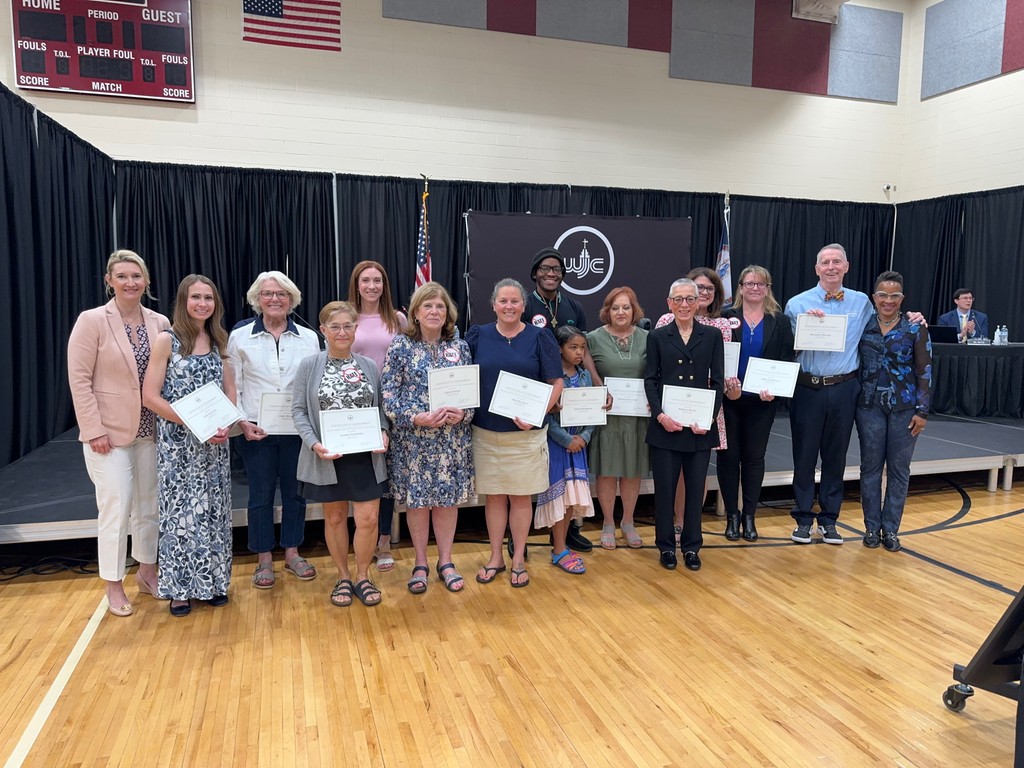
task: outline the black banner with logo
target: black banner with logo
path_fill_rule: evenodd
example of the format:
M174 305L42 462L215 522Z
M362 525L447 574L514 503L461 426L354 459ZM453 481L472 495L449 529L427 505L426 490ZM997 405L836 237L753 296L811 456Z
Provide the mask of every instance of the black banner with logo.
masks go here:
M628 286L634 290L647 316L655 320L666 311L666 299L671 283L688 273L690 265L691 220L687 218L655 218L564 215L498 214L470 212L468 216L469 288L470 322L476 324L494 321L489 299L495 282L508 276L519 280L529 292L535 288L530 273L533 255L542 248L553 247L559 250L567 264L562 290L584 306L590 330L600 325L598 314L607 293L613 288Z

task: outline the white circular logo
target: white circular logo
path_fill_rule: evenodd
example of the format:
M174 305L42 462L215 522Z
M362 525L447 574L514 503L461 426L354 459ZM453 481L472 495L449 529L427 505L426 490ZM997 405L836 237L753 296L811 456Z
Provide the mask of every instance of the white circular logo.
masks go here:
M543 328L547 326L547 318L542 314L535 314L531 320L531 324L536 327Z
M449 362L455 363L460 360L460 355L459 350L455 348L449 347L444 350L443 355L445 359Z
M590 226L577 226L567 230L558 238L553 247L557 249L563 254L566 267L564 280L561 287L570 293L578 295L588 295L596 293L606 286L614 271L614 250L609 240L601 231Z

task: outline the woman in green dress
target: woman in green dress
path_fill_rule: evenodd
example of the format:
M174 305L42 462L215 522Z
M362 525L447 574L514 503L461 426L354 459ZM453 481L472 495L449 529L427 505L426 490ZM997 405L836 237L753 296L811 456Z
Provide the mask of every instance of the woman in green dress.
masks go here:
M644 417L608 414L606 425L596 430L590 444L589 462L591 470L596 476L597 494L603 517L601 547L613 550L616 546L614 515L616 492L621 496L623 509L621 531L627 545L632 548L642 547L642 540L634 526L634 514L642 478L650 473L648 450L645 440L648 419ZM646 342L648 332L636 325L645 316L633 289L619 286L608 293L599 314L603 325L587 335L589 348L596 368L603 380L611 377L643 379L646 361Z

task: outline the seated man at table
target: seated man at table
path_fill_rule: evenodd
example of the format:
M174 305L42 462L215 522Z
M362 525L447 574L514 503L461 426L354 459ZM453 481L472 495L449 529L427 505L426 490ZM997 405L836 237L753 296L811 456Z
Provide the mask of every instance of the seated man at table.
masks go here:
M938 325L955 327L959 329L959 339L963 341L976 338L988 338L989 332L988 317L983 313L973 309L974 296L972 290L964 288L958 288L953 295L953 300L956 305L956 309L939 316Z

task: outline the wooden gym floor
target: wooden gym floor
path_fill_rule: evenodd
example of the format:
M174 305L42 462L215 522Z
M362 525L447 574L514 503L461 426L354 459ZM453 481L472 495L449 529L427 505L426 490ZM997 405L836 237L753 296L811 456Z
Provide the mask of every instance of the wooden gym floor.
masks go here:
M333 608L326 599L335 578L324 550L313 552L321 574L314 582L298 582L276 565L278 584L268 592L249 587L254 558L236 558L230 606L218 609L202 605L184 620L170 617L165 604L136 594L133 575L126 582L137 613L126 619L108 615L96 576L69 575L17 578L0 587L0 756L8 766L527 766L1008 766L1013 762L1014 702L980 690L957 715L940 702L955 663L967 663L1024 580L1024 484L1010 491L948 490L911 496L905 518L902 553L865 549L855 535L861 520L856 500L844 505L845 546L789 544L791 521L784 509L759 512L760 541L754 545L729 544L721 535L725 521L705 516L704 570L662 571L654 549L595 551L582 578L547 566L545 536L533 535L529 588L512 590L504 573L493 585L480 586L471 578L486 556L482 543L458 543L455 560L468 580L463 594L449 594L435 578L423 597L405 591L413 554L407 542L396 551L397 569L376 579L386 596L381 607ZM651 545L653 530L640 528Z

